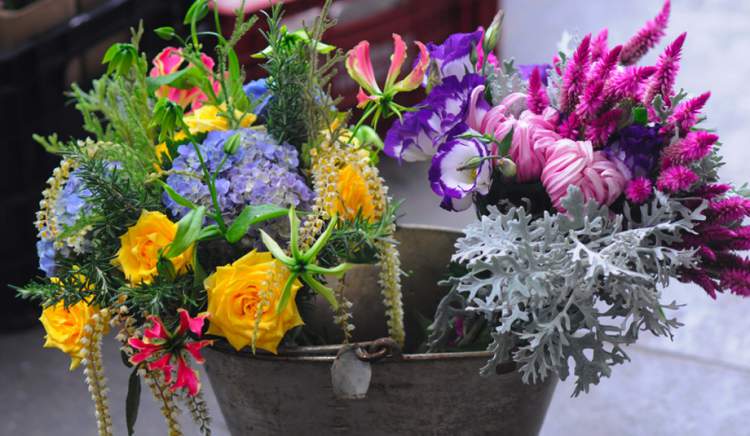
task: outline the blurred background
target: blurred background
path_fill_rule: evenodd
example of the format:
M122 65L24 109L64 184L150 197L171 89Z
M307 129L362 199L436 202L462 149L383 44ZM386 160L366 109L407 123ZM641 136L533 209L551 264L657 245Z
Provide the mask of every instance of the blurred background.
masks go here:
M37 273L33 219L44 183L57 162L32 141L31 135L58 132L61 138L82 136L80 117L63 94L74 81L85 87L102 72L100 60L108 45L129 38L129 28L143 19L146 30L180 22L189 1L169 0L0 0L0 146L5 157L0 160L0 233L0 284L22 284ZM676 315L686 326L678 330L673 341L647 337L628 349L632 362L618 368L588 395L570 399L571 381L559 384L541 435L733 435L750 434L746 423L750 408L750 320L750 300L723 294L714 302L696 287L676 284L665 290L665 298L686 304ZM501 0L397 0L336 0L332 12L340 23L325 40L346 50L364 38L370 40L375 64L387 69L393 31L408 39L439 42L450 33L471 31L480 25L488 25L499 6L506 11L500 55L524 63L549 62L563 33L581 36L608 26L611 44L622 43L658 12L662 0ZM739 185L749 181L750 95L746 90L750 69L750 3L727 0L674 0L667 41L688 30L678 85L694 95L711 89L708 124L720 131L726 163L720 176ZM12 289L0 291L0 393L5 403L0 408L0 435L86 435L95 433L93 410L80 373L68 373L68 357L58 351L42 349L43 331L36 320L37 308L15 299ZM475 218L472 212L450 213L437 208L439 200L429 189L425 165L400 166L384 159L381 166L394 197L404 199L402 222L460 228ZM115 341L104 341L116 432L125 433L124 407L128 370L121 365ZM148 395L144 395L136 434L161 435L167 431ZM295 0L287 5L287 22L292 29L318 15L321 0ZM239 46L249 79L264 73L248 57L265 46L256 31ZM335 91L350 105L357 88L346 76L334 80ZM215 435L228 435L208 381L203 378L215 420ZM165 44L148 31L143 43L150 56L156 54ZM246 1L249 10L264 7L269 1ZM241 1L220 2L223 9L231 12ZM654 61L658 49L644 60Z

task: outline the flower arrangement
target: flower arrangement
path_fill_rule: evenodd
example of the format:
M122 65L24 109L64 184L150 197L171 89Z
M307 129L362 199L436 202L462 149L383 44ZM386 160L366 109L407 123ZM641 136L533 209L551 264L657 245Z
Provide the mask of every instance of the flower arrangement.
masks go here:
M375 165L382 144L373 129L360 124L349 127L349 113L339 111L327 88L335 66L343 57L341 51L322 42L322 35L333 23L327 13L331 1L326 2L321 17L310 26L292 33L281 25L281 8L276 5L268 15L267 49L259 53L269 77L246 84L234 46L257 22L238 9L233 33L222 35L217 9L213 10L216 31L202 30L198 23L211 13L208 0L195 0L183 20L190 33L184 36L170 26L154 30L160 38L179 44L165 49L150 61L138 48L143 29L134 30L131 42L112 45L103 58L107 71L88 92L74 85L72 93L89 139L36 138L48 151L62 157L44 191L36 221L41 277L18 289L20 297L38 300L44 308L41 320L47 333L45 347L54 347L72 356L71 371L81 364L95 405L100 435L113 433L100 343L110 328L117 329L125 364L133 368L126 403L128 433L134 432L142 381L147 384L161 408L171 435L182 434L177 418L181 407L187 408L203 433L210 434L210 421L195 364L203 363L202 349L221 339L237 350L247 347L272 353L285 346L320 345L327 338L306 331L304 309L313 298L321 297L336 310L336 321L349 341L353 327L344 290L331 290L326 281L345 272L354 264L379 264L390 333L394 340L404 342L399 256L392 237L397 210ZM416 88L424 75L418 70L396 88ZM203 52L215 45L215 58Z
M667 0L658 15L625 44L610 46L606 29L594 36L587 35L552 58L549 64L516 66L512 60L497 60L492 54L498 33L499 18L487 30L451 35L443 44L426 46L430 60L425 86L429 93L425 100L404 112L391 126L385 140L385 153L401 161L430 161L428 180L444 209L459 211L475 205L479 218L457 242L450 290L439 307L431 327L430 350L446 350L458 343L477 343L482 337L471 332L489 331L488 348L494 356L480 372L490 374L500 362L514 361L526 382L540 381L553 374L565 380L572 370L577 379L574 395L587 390L628 358L624 348L637 340L642 331L669 338L680 323L668 314L677 304L663 302L659 288L674 279L700 285L712 299L723 291L750 297L750 262L738 252L750 246L743 219L750 215L750 201L745 190L720 182L717 171L721 165L718 136L705 126L703 109L711 93L690 96L675 86L686 33L667 43L654 65L637 65L644 54L658 45L664 37L671 6Z

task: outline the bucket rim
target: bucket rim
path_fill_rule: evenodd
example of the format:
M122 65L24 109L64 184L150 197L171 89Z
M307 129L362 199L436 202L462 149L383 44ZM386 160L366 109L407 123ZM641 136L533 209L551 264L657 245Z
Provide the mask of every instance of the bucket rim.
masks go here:
M234 349L224 340L220 340L211 345L210 348L220 353L234 355L252 359L276 361L333 363L340 348L348 344L340 344L317 346L304 346L279 349L277 354L258 349L254 354L248 347L238 351ZM492 352L484 351L447 352L433 353L404 353L400 358L384 358L383 362L411 362L463 360L472 359L488 359L492 357Z

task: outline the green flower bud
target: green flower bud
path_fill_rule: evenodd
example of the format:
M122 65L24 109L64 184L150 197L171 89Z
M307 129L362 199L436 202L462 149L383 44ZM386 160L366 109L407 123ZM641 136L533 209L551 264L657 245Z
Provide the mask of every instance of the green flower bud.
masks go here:
M503 158L498 160L497 165L497 169L506 177L514 177L517 173L517 167L515 163L511 160L507 158Z
M239 131L228 138L224 143L223 149L226 154L231 155L235 154L239 148L241 144L241 135Z

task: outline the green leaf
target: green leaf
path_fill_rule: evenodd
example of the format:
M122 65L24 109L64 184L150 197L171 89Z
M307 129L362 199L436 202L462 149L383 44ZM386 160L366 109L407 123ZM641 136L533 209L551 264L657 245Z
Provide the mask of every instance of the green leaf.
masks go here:
M131 363L127 354L124 350L121 349L120 352L120 356L123 364L128 368L132 368L133 366L133 364Z
M317 265L307 265L306 270L312 272L310 273L325 275L341 276L351 269L353 265L348 263L344 263L332 268L327 268L321 267Z
M237 54L233 48L230 48L227 53L228 57L228 68L230 75L230 81L236 81L240 79L240 66Z
M512 143L513 133L514 133L512 128L505 136L499 145L498 154L501 156L506 156L508 153Z
M286 255L284 251L273 238L271 238L264 230L260 230L261 239L264 244L269 251L275 258L283 263L289 267L293 266L296 264L295 260Z
M187 12L184 19L183 24L187 25L201 20L208 14L208 7L207 0L196 0L190 7Z
M202 266L199 260L198 255L198 250L194 250L193 253L192 265L193 267L193 282L196 287L201 287L204 281L207 276L207 274L205 270Z
M188 75L194 75L197 70L195 67L191 67L180 70L176 72L164 75L152 77L147 77L146 81L149 92L152 93L162 86L170 85L176 88L188 87L190 85L183 85L176 82Z
M138 374L138 366L131 373L129 378L127 395L126 400L126 420L128 435L132 435L136 432L134 429L138 414L141 392L141 384L140 377Z
M172 262L168 258L164 257L159 257L157 264L157 270L159 277L164 278L171 282L173 282L177 276L176 271Z
M200 206L187 213L178 223L178 227L177 232L169 250L166 255L169 258L173 258L181 254L196 242L200 233L205 215L206 207Z
M198 241L208 240L217 238L217 237L221 236L221 232L219 226L214 224L215 225L210 225L202 228L198 236Z
M330 221L328 226L321 236L319 237L313 245L307 252L302 255L302 259L305 264L310 264L317 256L319 252L323 249L330 238L338 220L337 215L334 215Z
M294 207L289 209L290 236L290 241L289 245L291 249L293 259L300 259L301 255L299 248L299 233L300 221L295 212Z
M250 227L259 223L272 219L281 217L288 213L288 209L274 205L268 204L262 205L254 205L246 206L238 217L236 218L228 229L225 236L228 242L235 243L239 241L248 231Z
M306 272L301 275L303 281L309 285L312 289L325 298L334 310L338 308L338 302L333 291L329 288L324 285L314 277L311 273Z
M297 274L291 273L286 282L276 307L276 315L280 314L287 306L291 298L292 289L294 282L297 278Z
M170 186L161 180L156 180L162 187L172 200L179 205L190 209L194 209L198 207L198 206L186 198L182 196L178 193Z
M176 33L174 28L170 26L163 26L165 27L160 27L155 29L154 32L158 37L164 40L170 40L174 37Z
M645 107L639 106L633 108L632 113L633 119L635 124L646 125L648 122L648 113Z

